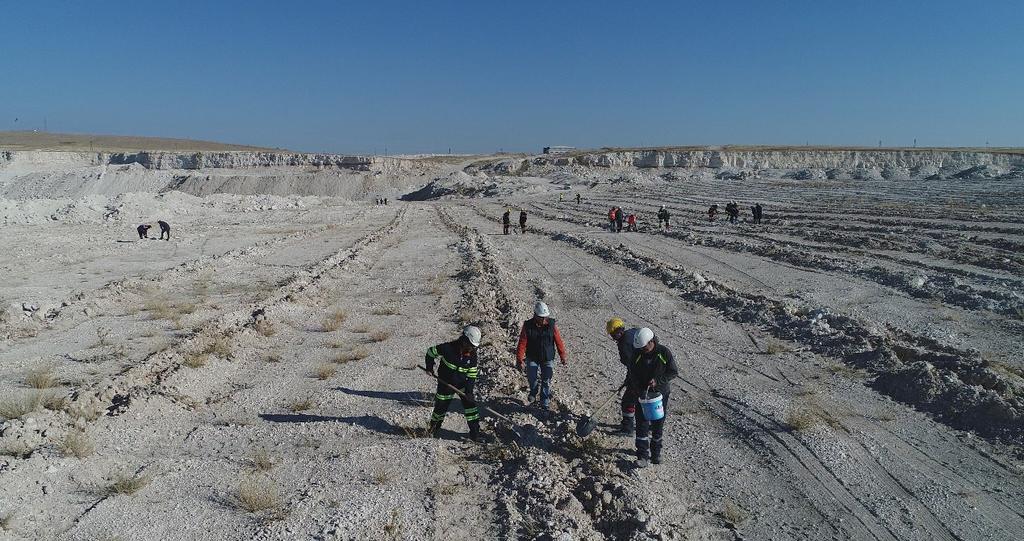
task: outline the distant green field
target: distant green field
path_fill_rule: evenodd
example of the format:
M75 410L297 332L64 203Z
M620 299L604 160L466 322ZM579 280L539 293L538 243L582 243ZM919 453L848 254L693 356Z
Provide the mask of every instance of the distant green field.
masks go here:
M27 131L0 131L0 149L11 150L52 150L118 152L149 151L245 151L290 152L284 149L279 149L184 139L106 135L73 134Z

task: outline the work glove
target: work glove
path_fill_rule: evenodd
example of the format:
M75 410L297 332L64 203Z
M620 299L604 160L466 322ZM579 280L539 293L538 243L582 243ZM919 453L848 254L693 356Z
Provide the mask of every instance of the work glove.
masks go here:
M521 372L525 372L525 370L526 366L524 361L522 360L517 360L517 369Z
M568 360L568 358L567 357L564 357L560 358L560 361L563 366L567 366Z
M648 383L647 387L649 388L647 389L652 389L656 387L656 383L655 379L651 379Z
M434 375L434 363L426 363L426 370L432 375Z

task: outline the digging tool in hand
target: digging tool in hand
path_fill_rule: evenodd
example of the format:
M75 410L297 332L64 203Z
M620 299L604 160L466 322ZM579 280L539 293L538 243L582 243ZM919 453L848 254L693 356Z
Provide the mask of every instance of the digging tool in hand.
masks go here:
M597 428L598 424L597 418L601 411L614 399L619 397L619 392L626 387L625 382L624 384L614 391L612 395L607 398L592 415L585 419L579 421L576 428L577 435L581 437L587 437Z
M445 381L440 379L437 375L430 371L424 366L417 365L417 367L459 395L461 399L466 399L465 394L459 389ZM515 423L509 418L478 402L478 407L486 411L490 414L509 423L513 431L517 436L521 437L515 427Z

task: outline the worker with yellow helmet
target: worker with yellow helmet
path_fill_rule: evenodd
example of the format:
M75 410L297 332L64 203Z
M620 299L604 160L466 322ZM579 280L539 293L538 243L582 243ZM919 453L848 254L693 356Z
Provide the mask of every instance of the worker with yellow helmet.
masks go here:
M627 369L635 356L632 344L638 328L626 328L625 322L621 318L615 317L606 322L606 331L611 339L616 342L619 355L619 360ZM635 428L635 417L636 413L635 404L638 397L633 395L628 388L622 397L621 402L622 421L620 427L620 431L625 434L631 434Z

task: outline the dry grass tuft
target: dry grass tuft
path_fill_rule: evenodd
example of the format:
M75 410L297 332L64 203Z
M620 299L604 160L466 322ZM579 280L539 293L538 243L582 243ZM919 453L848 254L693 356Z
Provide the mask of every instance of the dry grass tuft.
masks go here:
M341 353L334 358L333 362L341 364L366 358L369 354L365 349L360 348Z
M821 419L816 412L806 407L798 406L788 410L785 416L784 423L787 428L793 431L804 431L820 423Z
M314 377L320 380L325 380L329 379L334 376L337 372L337 368L329 364L322 364L317 367L314 371Z
M314 401L309 396L304 398L298 398L294 399L289 403L287 407L290 411L294 412L298 412L305 411L312 409L315 405Z
M228 360L233 357L233 351L229 337L222 335L213 338L203 351L203 353L210 354L223 359Z
M164 298L154 298L146 302L142 309L147 312L151 319L158 319L167 320L175 322L179 321L183 316L191 314L195 312L197 308L195 304L183 302L174 302Z
M401 520L397 509L393 509L389 519L384 523L383 530L388 539L397 539L398 535L401 530Z
M55 387L59 385L59 380L53 375L52 368L46 367L31 370L26 376L24 381L27 386L37 389L47 389Z
M372 330L370 326L365 324L361 324L353 328L351 332L359 334L364 334L368 333Z
M8 442L0 446L0 456L10 456L16 458L27 458L37 449L22 440L17 440L12 442Z
M128 495L134 494L148 485L152 480L152 476L148 474L130 474L126 472L117 472L108 477L108 484L101 488L100 491L103 495L110 496L119 494Z
M721 515L725 520L734 525L738 525L747 520L747 512L741 507L730 499L726 499L723 504Z
M392 470L385 468L381 468L374 473L372 479L375 484L380 485L384 485L390 483L394 479L394 475Z
M391 337L391 333L387 331L380 330L372 332L369 336L369 340L373 342L378 343L385 341Z
M765 347L765 353L771 355L789 352L793 350L786 344L780 341L772 339L768 341Z
M264 449L258 449L251 454L249 461L251 466L256 471L266 472L274 468L278 463L277 459Z
M279 353L274 352L267 355L265 361L269 363L280 363L282 359Z
M339 309L335 309L327 315L322 325L324 332L332 332L338 330L347 318L347 313L343 310Z
M190 368L200 368L206 365L209 356L205 353L198 352L194 352L185 355L183 362L183 365Z
M275 335L277 331L276 330L272 322L266 319L258 319L254 325L254 329L261 335L265 337L269 337Z
M38 397L33 394L27 393L20 394L22 395L9 397L0 402L0 418L6 419L18 419L36 410L39 406Z
M68 432L61 444L60 448L65 456L72 456L78 458L84 458L92 455L95 450L95 446L91 439L82 431L75 430Z
M247 476L240 482L237 494L237 502L239 509L252 513L281 508L281 500L277 485L271 480L254 476Z
M36 397L37 406L52 411L64 411L68 406L68 400L64 391L56 389L51 389L40 391Z
M7 511L0 514L0 531L13 532L15 524L15 511Z
M396 306L387 305L376 308L371 312L373 315L384 316L396 315L400 314L399 308Z

